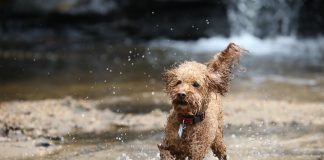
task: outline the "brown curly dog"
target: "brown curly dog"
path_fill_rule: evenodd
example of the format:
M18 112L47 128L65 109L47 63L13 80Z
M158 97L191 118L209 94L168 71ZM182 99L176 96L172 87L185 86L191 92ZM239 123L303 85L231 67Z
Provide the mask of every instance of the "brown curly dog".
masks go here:
M239 61L240 55L246 51L233 43L230 43L225 50L215 55L213 59L208 62L207 65L191 61L185 62L167 71L163 74L163 78L166 83L166 90L171 98L173 107L168 118L165 130L165 137L162 142L158 147L160 151L160 156L162 160L177 159L184 159L188 158L194 160L202 160L210 147L215 155L221 160L226 160L227 158L223 135L224 126L223 121L223 113L221 103L221 96L225 94L228 90L234 67Z

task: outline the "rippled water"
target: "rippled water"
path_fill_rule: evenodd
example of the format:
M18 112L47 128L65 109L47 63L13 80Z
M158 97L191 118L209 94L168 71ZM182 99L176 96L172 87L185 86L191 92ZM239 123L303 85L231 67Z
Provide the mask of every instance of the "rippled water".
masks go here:
M292 159L318 160L323 158L324 152L324 130L323 126L315 126L309 127L293 123L284 126L268 125L262 125L262 124L246 126L227 126L225 130L225 141L228 147L228 154L231 159L240 159L245 156L245 159L265 159L269 160ZM58 153L40 158L41 159L115 159L131 159L135 160L148 159L158 159L158 150L156 146L160 141L163 135L161 131L151 131L143 133L126 132L111 134L107 133L93 136L83 136L69 137L67 141L63 145L62 143L64 149ZM210 152L205 159L215 159Z

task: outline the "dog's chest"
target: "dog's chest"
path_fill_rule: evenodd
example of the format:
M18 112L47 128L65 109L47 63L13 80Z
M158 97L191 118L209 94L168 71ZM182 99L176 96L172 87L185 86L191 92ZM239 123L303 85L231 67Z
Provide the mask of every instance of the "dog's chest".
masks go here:
M205 145L210 143L215 139L216 131L216 127L210 127L210 126L209 122L205 121L201 122L202 123L191 125L186 125L182 132L183 132L181 138L178 133L180 125L179 123L179 126L174 128L172 135L171 141L176 147L177 145L177 150L187 150L188 148L192 148L193 144L196 148L200 145Z

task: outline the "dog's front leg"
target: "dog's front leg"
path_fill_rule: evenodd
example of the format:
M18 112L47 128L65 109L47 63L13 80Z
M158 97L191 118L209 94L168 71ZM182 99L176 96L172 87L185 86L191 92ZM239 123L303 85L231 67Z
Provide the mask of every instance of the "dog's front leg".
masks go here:
M160 152L160 156L161 160L173 160L176 158L172 155L171 155L170 151L166 148L168 147L166 147L162 144L159 144L158 147Z
M219 138L217 141L217 138L213 144L212 144L211 148L215 156L218 157L219 160L227 160L226 149L226 147L222 138L221 141Z

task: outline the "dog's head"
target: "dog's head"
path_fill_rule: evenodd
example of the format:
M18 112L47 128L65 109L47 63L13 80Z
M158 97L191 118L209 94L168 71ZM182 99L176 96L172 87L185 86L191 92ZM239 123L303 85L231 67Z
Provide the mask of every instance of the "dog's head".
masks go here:
M196 114L197 112L206 111L209 101L210 93L213 92L223 95L227 92L229 87L229 83L231 79L234 66L238 63L240 55L245 51L233 43L230 43L227 48L223 51L215 55L206 65L192 61L189 62L187 61L164 72L163 78L166 83L166 92L170 95L174 109L178 112L188 114Z

